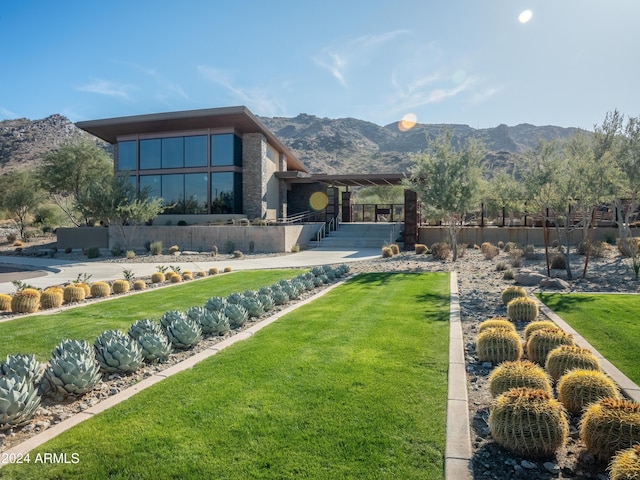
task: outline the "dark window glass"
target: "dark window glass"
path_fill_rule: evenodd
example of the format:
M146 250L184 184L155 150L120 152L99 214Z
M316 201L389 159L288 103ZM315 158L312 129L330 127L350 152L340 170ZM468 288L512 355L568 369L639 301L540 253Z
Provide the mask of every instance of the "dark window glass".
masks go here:
M235 157L234 159L235 141L234 142L235 134L218 134L211 136L211 166L230 166L234 165Z
M124 141L122 142L118 142L118 171L132 171L137 169L136 158L136 141Z
M149 140L140 140L139 144L140 169L157 169L161 168L161 139L151 139Z
M149 197L162 197L161 184L161 175L141 175L140 178L140 191L142 191L146 188L148 188L148 193Z
M164 206L166 204L165 213L184 213L184 175L180 174L176 174L172 175L162 175L161 183L162 185L162 196L164 200Z
M162 139L162 168L179 168L184 166L184 137L178 137L176 138L166 138Z
M188 167L207 166L207 137L203 135L201 136L192 136L184 138L184 166Z
M241 175L233 172L220 172L211 174L212 179L211 183L212 207L212 213L217 214L233 214L242 213Z
M185 206L184 213L191 214L207 213L208 175L204 171L203 173L191 174L185 174L184 178L185 188Z

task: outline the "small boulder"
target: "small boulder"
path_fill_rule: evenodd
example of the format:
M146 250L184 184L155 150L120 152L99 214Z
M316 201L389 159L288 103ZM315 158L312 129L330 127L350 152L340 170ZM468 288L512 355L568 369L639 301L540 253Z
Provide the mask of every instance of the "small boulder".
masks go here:
M515 283L520 285L527 286L535 286L539 284L542 280L546 278L545 275L528 270L522 270L514 275L514 279Z
M539 284L541 287L549 289L560 290L570 290L570 284L566 281L560 278L544 278Z

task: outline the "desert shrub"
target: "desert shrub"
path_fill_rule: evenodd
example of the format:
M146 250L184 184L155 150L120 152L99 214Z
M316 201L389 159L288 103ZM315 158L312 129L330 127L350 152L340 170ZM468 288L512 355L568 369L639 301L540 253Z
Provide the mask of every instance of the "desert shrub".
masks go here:
M535 249L536 248L532 245L530 244L524 247L523 254L526 260L533 260L537 259L537 255Z
M243 254L242 251L238 250L234 250L236 251L233 251L233 257L236 258L243 258Z
M503 241L499 241L497 244L498 248L500 248L502 250L504 249L505 245Z
M66 247L64 251L65 254L69 254L72 253L73 249L70 247Z
M149 246L149 250L152 255L161 255L163 250L163 246L162 241L152 241Z
M435 259L442 260L447 260L450 255L450 247L447 243L441 242L440 243L436 243L431 246L431 251L432 255Z
M513 271L509 269L503 272L503 280L514 280L515 276Z
M496 246L488 242L484 242L481 247L481 251L483 255L486 260L491 260L500 254L500 249Z
M15 240L12 246L17 247L22 247L24 246L24 242L20 240Z
M233 253L234 250L236 250L236 247L234 242L230 240L227 240L224 245L224 250L229 254Z
M385 247L382 247L382 253L381 251L382 258L389 258L393 257L393 252L391 248L387 246L383 246Z
M180 247L177 245L173 245L168 249L169 254L175 254L179 252L180 251Z
M551 264L551 269L565 269L566 267L566 259L564 255L562 254L556 254L552 257Z
M218 255L218 247L215 245L213 245L211 250L211 254L214 258L215 257Z
M298 253L300 250L300 245L297 243L292 246L291 251L293 253Z
M135 251L131 250L127 250L125 255L127 259L132 259L136 257L136 255Z
M428 252L428 249L426 245L422 244L415 244L415 253L418 254L424 254Z
M100 249L97 247L89 247L85 249L84 249L83 253L88 259L92 259L100 257Z
M518 248L518 244L515 242L507 242L504 246L504 251L505 253L509 253L511 250L516 249Z
M246 218L243 218L238 221L239 225L244 226L248 226L250 225L250 221Z
M179 220L177 224L177 226L187 226L187 222L184 220Z
M12 232L12 233L7 234L7 241L8 243L12 243L16 241L17 239L18 238L16 233Z
M502 261L496 263L496 270L499 271L504 271L508 269L506 262Z
M466 244L459 244L457 250L458 258L464 258L468 245Z
M113 246L110 251L111 251L112 256L117 257L123 256L122 255L123 253L123 249L117 244Z

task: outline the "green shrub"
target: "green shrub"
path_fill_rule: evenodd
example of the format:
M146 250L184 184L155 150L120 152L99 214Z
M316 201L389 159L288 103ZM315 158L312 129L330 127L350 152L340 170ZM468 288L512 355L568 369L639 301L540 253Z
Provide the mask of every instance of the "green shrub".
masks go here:
M291 251L293 253L298 253L300 250L300 245L297 243L292 246ZM251 252L251 249L250 250Z
M505 270L503 274L503 280L512 280L515 278L514 273L512 270L508 269L509 270Z
M112 256L117 257L118 257L122 256L123 252L123 250L120 246L116 244L111 248L111 252Z
M84 254L88 259L92 259L97 258L101 256L99 247L89 247L84 250Z
M149 250L152 255L161 255L163 250L163 246L162 241L152 241L149 246Z
M566 268L566 259L564 255L565 254L556 254L552 257L551 264L551 269L557 269L561 270Z
M235 249L236 251L236 247L234 242L230 240L227 240L224 245L224 249L228 254L232 254Z

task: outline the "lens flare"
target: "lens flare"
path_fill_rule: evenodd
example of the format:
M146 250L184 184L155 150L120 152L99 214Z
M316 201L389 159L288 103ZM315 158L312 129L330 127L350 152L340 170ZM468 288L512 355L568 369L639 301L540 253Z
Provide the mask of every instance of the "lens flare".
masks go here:
M323 192L314 192L310 197L309 201L310 207L314 210L319 211L325 209L328 204L328 199L327 195Z
M518 19L520 23L524 24L530 21L533 15L532 11L527 9L523 11L519 14Z
M417 121L417 116L412 113L406 113L398 123L398 129L403 132L405 132L411 129L416 125Z

